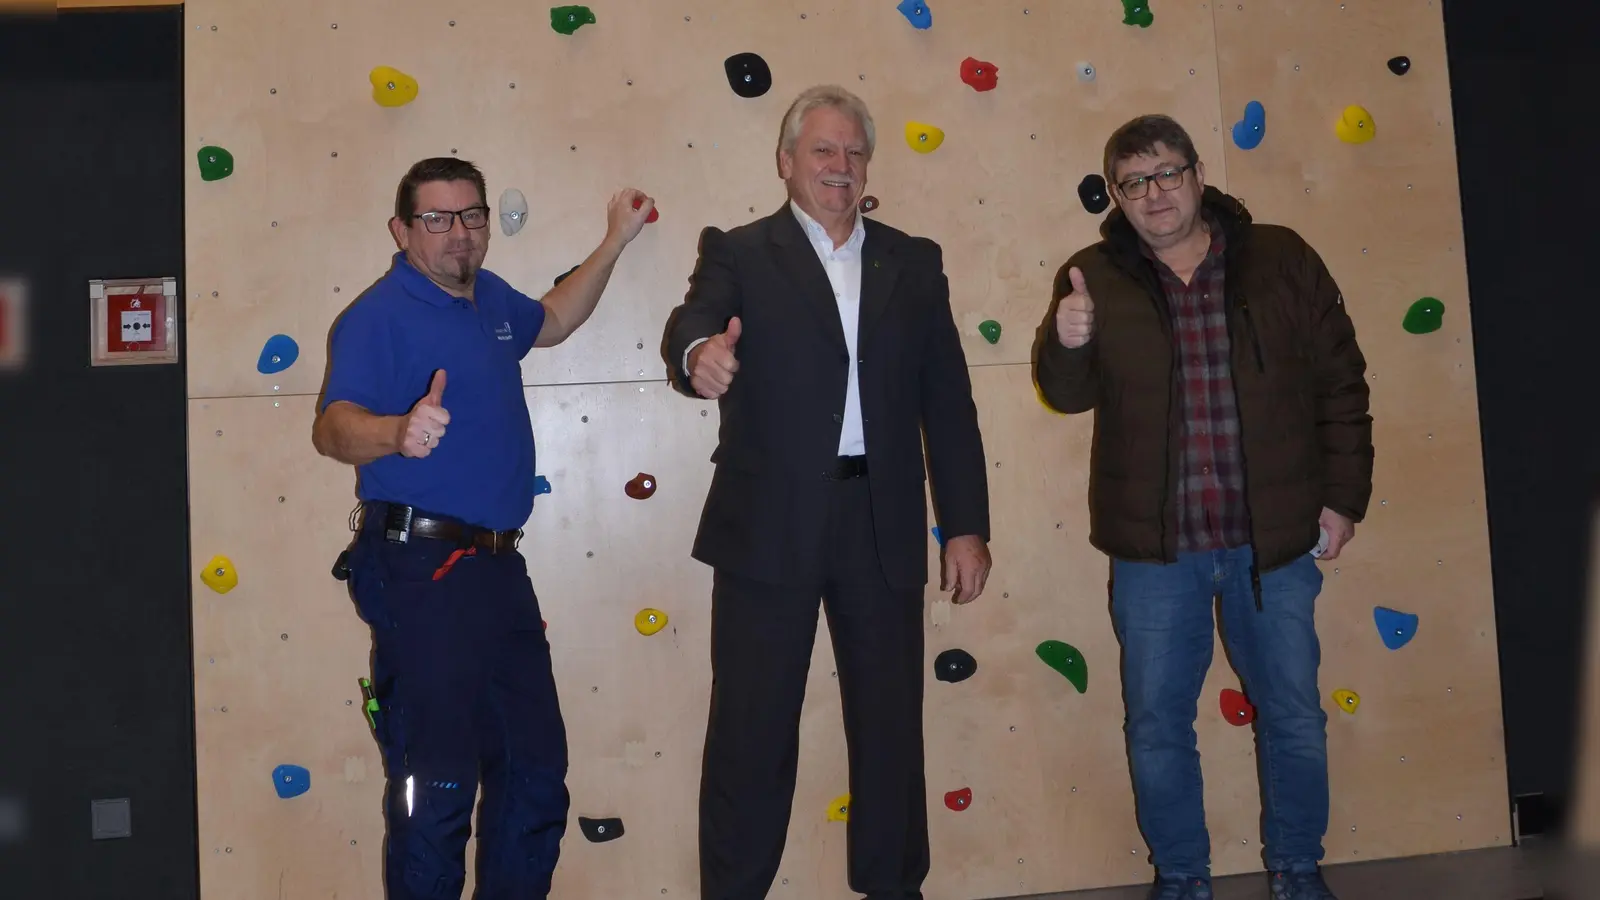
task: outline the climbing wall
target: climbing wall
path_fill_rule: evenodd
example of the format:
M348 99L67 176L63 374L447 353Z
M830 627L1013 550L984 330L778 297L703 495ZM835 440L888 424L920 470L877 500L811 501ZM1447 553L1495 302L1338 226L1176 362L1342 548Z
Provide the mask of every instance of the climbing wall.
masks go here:
M1094 179L1108 133L1136 113L1170 112L1193 132L1211 183L1242 196L1258 218L1299 228L1338 277L1370 362L1378 464L1371 516L1328 574L1319 613L1333 772L1329 860L1343 862L1508 843L1496 651L1467 297L1441 12L1436 3L1316 0L1233 3L853 0L849 3L611 0L572 15L512 0L234 3L187 3L188 328L201 875L208 898L380 897L381 764L360 706L369 640L331 566L348 540L354 473L315 454L308 438L332 319L384 271L393 246L384 228L398 179L416 158L454 154L484 167L493 205L508 187L527 196L526 227L493 236L487 265L536 295L602 238L606 198L625 185L649 191L662 213L628 249L595 316L566 346L530 355L522 368L546 482L523 541L543 604L570 734L573 816L555 889L558 897L696 897L695 795L708 696L709 571L688 558L715 441L716 407L669 391L659 350L666 315L682 298L702 226L730 227L778 209L784 198L772 155L781 113L803 87L833 81L860 93L877 117L879 142L868 185L877 219L941 242L991 464L995 570L983 599L956 609L932 585L928 593L927 750L933 853L930 898L992 897L1142 881L1150 874L1131 808L1105 558L1086 544L1089 417L1059 417L1037 402L1027 360L1057 266L1098 234ZM794 816L774 898L844 898L845 827L829 809L847 788L839 701L824 624L811 671ZM1258 801L1248 703L1218 650L1198 719L1218 872L1259 867ZM622 820L623 835L603 843L585 838L578 817ZM747 81L725 59L757 53L772 79ZM635 627L641 610L665 615L665 627ZM646 500L629 495L643 475L657 487Z

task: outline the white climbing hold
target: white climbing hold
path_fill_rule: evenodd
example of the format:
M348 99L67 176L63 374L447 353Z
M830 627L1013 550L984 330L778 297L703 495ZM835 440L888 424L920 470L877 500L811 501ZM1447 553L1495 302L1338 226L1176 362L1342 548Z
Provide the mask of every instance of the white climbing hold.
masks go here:
M504 233L508 236L514 235L521 230L527 219L528 207L525 197L520 191L514 188L508 188L502 193L499 203L499 218Z

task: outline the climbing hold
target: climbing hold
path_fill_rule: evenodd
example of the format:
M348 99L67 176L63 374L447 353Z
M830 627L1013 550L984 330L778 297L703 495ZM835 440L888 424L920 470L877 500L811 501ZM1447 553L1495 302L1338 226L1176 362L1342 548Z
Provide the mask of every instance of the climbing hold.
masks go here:
M1265 114L1263 105L1258 101L1250 101L1246 106L1243 119L1233 125L1232 134L1234 142L1240 149L1253 150L1259 145L1264 136Z
M220 594L224 594L236 587L238 582L238 577L233 563L225 556L216 554L201 571L200 578L208 586Z
M948 792L943 796L946 807L954 811L963 811L970 806L972 799L972 791L970 787L964 787L958 790Z
M553 282L553 286L558 286L568 277L580 267L576 265L570 269L555 278Z
M552 29L564 35L570 35L584 25L597 23L595 15L589 7L576 5L552 7L550 11Z
M938 654L934 662L936 680L947 683L958 683L970 677L978 667L976 661L967 651L953 648L945 650Z
M995 344L999 340L1002 330L1001 325L996 321L991 319L985 320L979 324L978 329L981 335L991 344Z
M1092 64L1086 61L1079 61L1075 66L1080 81L1085 82L1093 82L1096 78L1096 69Z
M659 218L659 207L652 206L651 212L647 215L646 224L655 223ZM642 198L636 198L632 204L633 209L637 210L642 207L643 202Z
M1419 617L1415 614L1404 613L1383 607L1376 607L1374 613L1376 625L1384 644L1391 650L1400 649L1410 642L1415 635L1419 624Z
M849 816L850 794L846 793L834 799L827 810L827 821L848 822Z
M278 334L268 339L265 343L258 359L257 370L264 374L273 374L291 367L297 359L299 350L297 343L288 335Z
M582 832L587 840L594 843L601 843L610 841L620 838L624 833L623 821L619 818L610 818L598 819L580 816L578 821Z
M997 85L997 67L992 63L975 59L969 56L961 64L961 80L978 92L985 92L993 90Z
M549 494L553 491L550 483L544 475L536 475L535 480L535 495L545 494Z
M1402 326L1407 332L1414 334L1424 334L1441 329L1444 306L1438 299L1431 297L1424 297L1412 303L1405 315Z
M499 218L504 235L510 236L519 232L526 223L528 212L527 200L519 189L509 188L503 191L499 201Z
M862 198L859 203L859 208L862 213L869 213L874 211L880 206L880 202L875 196L867 195Z
M273 785L278 797L282 799L289 799L305 793L310 789L310 774L305 768L295 765L278 765L272 772Z
M412 77L390 66L377 66L369 72L369 81L372 86L372 98L382 107L398 107L410 103L417 97L419 89L418 82Z
M1248 701L1244 694L1236 690L1226 688L1221 691L1220 700L1220 706L1222 713L1229 723L1236 726L1242 726L1247 725L1254 721L1256 710Z
M931 11L923 0L901 0L897 8L916 29L926 29L931 27L932 23Z
M636 629L642 634L648 636L653 635L660 631L668 623L668 617L666 613L660 610L651 608L646 608L641 610L636 614L634 622Z
M940 547L943 547L945 542L940 529L938 526L933 526L930 530L932 535Z
M1351 715L1355 714L1360 703L1360 697L1355 692L1345 689L1338 689L1333 692L1333 698L1337 707L1342 711Z
M738 96L745 98L754 98L764 95L771 88L772 82L771 70L766 61L756 53L745 52L729 56L724 62L725 73L731 88Z
M1403 55L1391 58L1387 63L1388 68L1396 75L1404 75L1408 73L1411 63L1408 57Z
M1081 694L1086 691L1088 674L1086 662L1080 652L1072 646L1056 640L1047 640L1036 646L1036 653L1042 661L1065 676Z
M1346 107L1336 126L1336 133L1343 142L1359 144L1369 141L1375 136L1375 124L1369 111L1357 104Z
M905 135L908 145L914 150L920 153L931 153L941 145L944 138L944 132L937 127L913 121L906 124Z
M197 151L197 157L202 179L206 181L216 181L227 177L234 172L234 159L231 153L222 147L208 144Z
M1110 203L1106 182L1100 174L1089 174L1078 184L1078 195L1085 209L1092 214L1098 214L1104 211Z
M1036 396L1040 404L1049 412L1057 416L1065 417L1067 414L1060 411L1051 406L1043 391L1035 379L1034 383Z
M653 495L657 487L657 483L653 476L645 473L639 473L625 485L625 492L631 499L642 500L647 499Z
M1148 0L1122 0L1125 13L1123 23L1129 25L1133 25L1143 28L1148 28L1153 22L1153 13L1150 9Z

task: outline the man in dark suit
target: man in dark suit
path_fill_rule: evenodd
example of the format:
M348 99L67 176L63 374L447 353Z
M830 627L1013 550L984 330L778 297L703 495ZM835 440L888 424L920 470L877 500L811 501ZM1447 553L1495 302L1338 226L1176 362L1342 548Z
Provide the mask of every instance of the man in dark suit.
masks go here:
M702 900L754 900L765 896L779 868L791 812L799 751L799 722L821 601L828 617L842 696L849 765L848 875L851 888L873 899L918 898L929 867L923 748L923 594L927 581L927 479L944 539L942 586L961 604L980 596L990 567L988 500L984 455L965 357L951 311L939 245L866 219L857 212L876 135L870 114L858 97L831 85L803 92L785 115L776 157L790 200L774 214L729 231L706 228L689 292L666 326L664 350L672 383L682 394L718 399L721 422L713 478L693 549L694 558L714 567L712 634L713 690L699 796Z

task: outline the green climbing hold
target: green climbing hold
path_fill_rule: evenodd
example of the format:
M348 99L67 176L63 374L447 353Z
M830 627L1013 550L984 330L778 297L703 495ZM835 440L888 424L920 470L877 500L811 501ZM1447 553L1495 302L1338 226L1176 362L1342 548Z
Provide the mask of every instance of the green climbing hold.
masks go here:
M234 159L231 153L222 147L207 144L196 153L203 181L216 181L227 177L233 173L234 165Z
M999 339L1002 331L1001 326L996 320L985 320L979 324L978 329L984 338L991 344L995 344Z
M1414 334L1423 334L1435 331L1442 327L1442 319L1444 312L1444 305L1438 299L1431 297L1423 297L1412 304L1404 317L1403 328L1408 332Z
M1148 28L1153 22L1153 13L1149 7L1149 0L1122 0L1125 13L1123 23L1129 25L1135 25L1142 28Z
M596 16L588 6L569 5L551 8L551 26L557 32L566 35L570 35L583 25L596 23Z
M1082 655L1075 647L1056 640L1047 640L1037 645L1036 652L1040 659L1067 678L1080 693L1086 692L1088 674L1087 665Z

